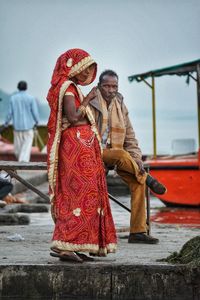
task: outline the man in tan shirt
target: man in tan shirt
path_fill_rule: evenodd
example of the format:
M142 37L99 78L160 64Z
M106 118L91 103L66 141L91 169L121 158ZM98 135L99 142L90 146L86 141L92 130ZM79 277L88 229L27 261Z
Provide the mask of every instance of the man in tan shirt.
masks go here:
M159 240L146 234L147 230L146 221L145 198L145 188L147 184L150 187L152 191L158 194L163 194L166 192L166 188L154 178L148 174L146 172L143 165L141 151L128 115L128 111L123 101L123 97L118 91L118 76L113 70L106 70L100 75L96 98L90 102L91 107L102 139L103 151L103 160L106 166L109 167L116 166L117 172L128 185L131 193L131 208L130 231L128 242L131 243L140 243L157 244Z

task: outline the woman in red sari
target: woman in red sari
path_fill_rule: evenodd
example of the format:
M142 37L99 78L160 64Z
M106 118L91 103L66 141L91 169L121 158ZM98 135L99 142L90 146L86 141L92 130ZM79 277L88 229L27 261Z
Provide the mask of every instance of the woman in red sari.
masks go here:
M93 88L85 98L77 85L87 85L93 82L96 76L97 66L95 62L88 53L80 49L71 49L60 56L57 61L53 74L51 82L51 86L47 98L51 110L48 125L48 129L49 137L47 146L48 162L48 174L52 216L55 223L52 245L52 251L51 255L66 260L78 262L83 262L83 260L91 260L91 258L80 252L88 252L94 255L105 256L116 251L116 234L110 208L105 177L105 173L102 161L100 140L91 111L88 105L91 100L96 96L96 88Z

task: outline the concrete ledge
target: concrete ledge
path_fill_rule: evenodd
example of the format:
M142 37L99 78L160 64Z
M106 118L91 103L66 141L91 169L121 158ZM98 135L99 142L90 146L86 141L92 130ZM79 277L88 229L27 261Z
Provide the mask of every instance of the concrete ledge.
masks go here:
M0 266L0 300L11 299L28 299L33 300L57 299L61 300L68 299L106 299L159 300L196 300L200 299L200 269L195 268L189 269L184 266L159 265L116 265L112 266L108 265L101 265L90 263L83 265L75 265L67 263L59 263L55 265L14 265Z

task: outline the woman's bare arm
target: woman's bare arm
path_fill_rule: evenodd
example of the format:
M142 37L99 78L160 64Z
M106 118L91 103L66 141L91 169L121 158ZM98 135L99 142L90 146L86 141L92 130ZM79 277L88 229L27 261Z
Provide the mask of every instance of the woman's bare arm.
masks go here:
M65 95L63 101L63 105L64 113L71 124L75 124L76 123L82 119L84 119L84 115L83 112L78 109L76 109L75 100L74 96L70 95ZM96 97L96 87L90 91L90 92L84 99L80 106L82 106L86 107L92 99Z
M69 95L65 95L63 100L63 105L64 113L70 123L73 124L77 122L82 118L83 118L83 115L81 111L77 110L75 104L75 100L74 96Z

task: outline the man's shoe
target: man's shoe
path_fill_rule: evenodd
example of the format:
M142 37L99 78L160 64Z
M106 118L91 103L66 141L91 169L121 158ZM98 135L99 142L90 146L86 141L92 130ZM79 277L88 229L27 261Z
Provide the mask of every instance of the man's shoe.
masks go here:
M154 193L159 194L161 195L166 193L167 191L166 187L162 184L155 178L148 174L148 176L147 174L146 184Z
M157 244L159 243L159 239L153 237L144 233L130 233L128 240L128 243L138 243L153 244Z

